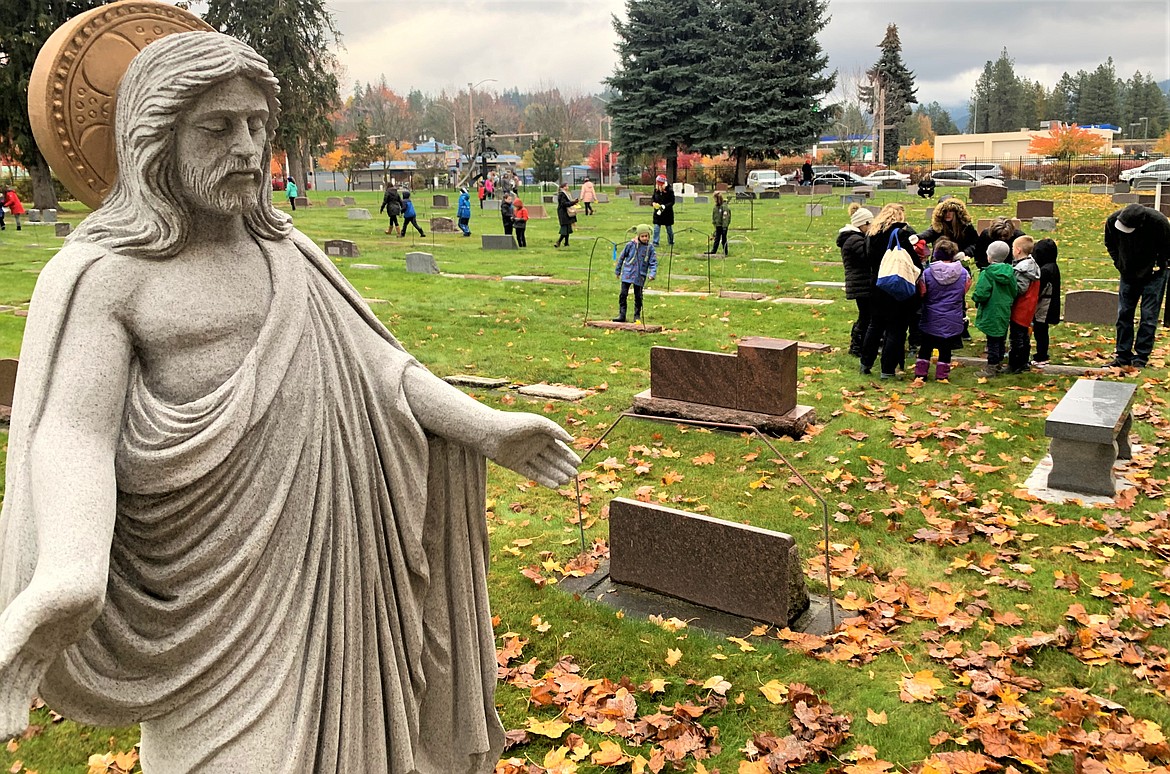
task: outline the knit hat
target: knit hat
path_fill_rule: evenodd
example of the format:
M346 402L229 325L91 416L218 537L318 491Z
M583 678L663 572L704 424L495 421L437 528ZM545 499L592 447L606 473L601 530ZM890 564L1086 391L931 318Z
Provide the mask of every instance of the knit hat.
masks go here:
M1049 238L1044 238L1036 242L1033 249L1032 256L1037 263L1042 265L1056 261L1058 253L1057 245L1053 239Z
M1011 250L1010 246L1005 241L994 241L988 247L986 253L989 263L1001 263L1005 261Z
M655 183L661 183L665 184L667 181L667 176L660 174L655 179Z
M644 234L648 236L652 234L652 229L650 225L646 224L639 224L635 229L636 236L640 236Z
M870 223L873 218L873 214L868 208L860 207L850 215L850 221L853 226L859 228Z

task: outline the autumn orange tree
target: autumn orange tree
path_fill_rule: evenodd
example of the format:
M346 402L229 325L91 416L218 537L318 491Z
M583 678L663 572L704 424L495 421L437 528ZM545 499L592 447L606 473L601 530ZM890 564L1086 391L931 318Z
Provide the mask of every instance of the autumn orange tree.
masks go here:
M1164 154L1170 154L1170 131L1168 131L1159 138L1154 147L1155 151Z
M1047 136L1034 134L1028 148L1028 153L1041 156L1068 159L1078 156L1096 153L1100 151L1104 141L1102 137L1075 124L1061 124L1054 121Z
M934 152L932 145L929 141L925 140L919 143L912 143L901 151L901 156L903 161L928 161L933 160Z

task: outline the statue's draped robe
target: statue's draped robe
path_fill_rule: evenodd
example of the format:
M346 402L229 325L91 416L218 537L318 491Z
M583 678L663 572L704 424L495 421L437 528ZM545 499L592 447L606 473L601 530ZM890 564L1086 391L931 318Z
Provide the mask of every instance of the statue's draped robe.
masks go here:
M477 774L491 770L504 741L493 703L496 663L486 589L487 543L484 519L484 459L465 447L424 433L409 409L403 387L405 369L418 368L313 243L296 232L290 242L261 243L271 268L272 304L256 344L235 373L211 393L179 406L153 395L133 362L116 464L118 495L106 605L89 632L53 664L40 690L49 705L80 721L113 725L143 722L143 763L147 771L358 772ZM0 541L0 606L26 586L35 565L36 543L28 478L28 452L55 367L56 349L78 279L107 253L97 246L73 243L43 273L31 306L17 386Z

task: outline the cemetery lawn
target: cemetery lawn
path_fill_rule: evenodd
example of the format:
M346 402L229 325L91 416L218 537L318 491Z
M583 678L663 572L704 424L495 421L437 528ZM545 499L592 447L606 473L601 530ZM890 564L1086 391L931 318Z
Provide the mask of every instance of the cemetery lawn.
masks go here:
M625 418L582 465L583 523L592 558L582 559L574 487L549 492L489 464L487 517L491 539L490 587L503 678L496 699L506 728L520 731L497 772L683 771L758 774L801 764L849 772L1151 771L1170 762L1164 731L1169 728L1170 517L1163 492L1170 488L1170 417L1167 362L1170 333L1162 328L1150 368L1105 377L1134 381L1135 487L1106 507L1044 504L1025 493L1024 481L1047 450L1043 419L1077 377L1033 373L982 380L971 366L955 368L949 385L861 376L845 349L855 309L840 289L805 284L844 278L834 236L847 219L838 196L733 202L730 259L705 259L711 205L680 204L673 257L662 252L654 288L695 294L647 297L644 322L666 327L659 335L603 330L582 324L615 316L617 291L611 253L651 211L618 197L580 221L569 248L554 249L556 218L530 221L526 251L481 251L479 233L501 233L498 212L473 210L471 240L427 228L432 213L428 191L415 196L427 239L386 236L377 193L354 193L373 221L349 220L312 191L315 207L295 213L296 225L316 241L352 239L362 255L337 264L407 349L439 376L470 374L587 389L580 402L529 399L510 389L469 391L489 406L542 413L570 430L582 455L649 384L649 346L660 345L733 353L741 336L769 336L830 344L833 352L800 352L798 402L816 408L819 425L803 439L773 443L829 503L833 590L848 621L836 635L822 638L748 624L732 635L704 632L679 621L647 622L556 589L560 577L592 568L605 551L607 503L614 496L635 498L794 534L813 593L826 591L820 505L757 438ZM132 763L137 731L83 727L37 709L29 734L0 754L0 771L119 772ZM1014 214L1019 198L1053 198L1060 226L1050 235L1059 243L1064 289L1116 289L1116 274L1100 241L1110 197L1051 188L1009 194L1007 205L971 207L974 219ZM61 244L43 226L0 232L0 308L0 347L0 357L16 357L36 272ZM1112 358L1113 325L1063 324L1052 329L1052 362L1100 366ZM487 275L486 280L406 273L402 256L411 249L431 252L444 274ZM912 227L926 228L925 203L908 192L877 192L878 202L904 200ZM826 306L719 298L720 289L760 292L772 298L832 300ZM498 279L518 275L566 280L573 284ZM959 355L981 356L983 336L976 337ZM810 200L824 204L824 217L805 217ZM76 223L84 213L76 204L60 218Z

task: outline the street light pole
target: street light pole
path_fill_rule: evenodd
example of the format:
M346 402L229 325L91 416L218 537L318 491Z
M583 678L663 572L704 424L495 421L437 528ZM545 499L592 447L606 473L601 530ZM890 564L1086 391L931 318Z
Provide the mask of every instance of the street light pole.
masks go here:
M1143 124L1143 142L1148 141L1148 117L1139 117L1139 119Z

